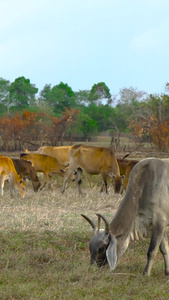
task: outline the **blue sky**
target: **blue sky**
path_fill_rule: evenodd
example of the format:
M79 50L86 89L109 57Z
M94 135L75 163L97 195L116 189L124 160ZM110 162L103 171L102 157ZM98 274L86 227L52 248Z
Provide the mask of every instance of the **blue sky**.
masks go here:
M85 90L90 90L93 85L99 82L104 82L109 88L112 95L117 95L121 89L132 87L153 94L160 94L165 92L165 85L169 80L169 0L26 0L0 0L0 77L12 82L18 77L23 76L30 79L31 83L36 85L39 90L43 89L45 84L58 85L61 81L67 83L74 91Z

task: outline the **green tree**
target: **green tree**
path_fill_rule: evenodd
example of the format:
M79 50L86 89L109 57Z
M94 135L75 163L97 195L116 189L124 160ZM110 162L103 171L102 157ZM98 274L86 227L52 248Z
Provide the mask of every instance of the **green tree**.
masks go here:
M168 132L169 132L168 126L169 124L168 120L169 110L169 96L164 94L160 95L150 95L146 100L141 102L139 108L135 114L134 114L128 119L129 123L129 127L134 134L137 139L143 141L148 139L154 143L161 150L165 148L167 149L169 144L167 140L169 140Z
M56 114L60 114L61 112L65 111L65 108L72 109L70 108L75 108L75 94L71 88L67 85L69 84L65 84L62 82L61 81L59 85L52 86L54 87L52 89L50 85L46 85L42 91L41 90L40 96L42 97L43 101L46 101L53 109Z
M165 86L166 91L169 93L169 83L167 82Z
M148 95L143 91L139 91L136 89L132 87L128 88L126 88L120 89L119 95L120 95L119 99L115 108L114 109L114 119L113 121L114 123L120 131L121 132L125 132L129 131L128 126L128 119L131 118L135 118L138 114L140 110L141 105L145 102L148 97Z
M10 90L10 81L6 80L2 78L0 78L0 110L1 114L7 112L8 116L9 115L9 111L10 107L12 104L10 101L9 88Z
M107 104L103 105L105 104L96 105L93 103L83 109L83 113L88 114L93 120L97 122L98 131L101 132L106 131L111 129L112 119L114 119L115 115L114 110L115 112L115 108Z
M38 105L38 110L42 112L45 112L51 115L54 115L54 111L52 106L50 104L51 85L47 84L46 84L43 89L40 93L39 97L37 103L38 101L37 107Z
M88 106L89 102L90 103L89 99L90 91L88 90L81 90L77 92L75 92L75 104L78 109L82 109L87 106Z
M46 84L43 89L40 93L40 96L39 101L44 101L49 102L50 100L51 89L51 85L50 84Z
M143 107L144 107L144 113L145 111L145 110L149 112L150 115L154 115L159 121L159 123L165 120L168 120L169 112L169 96L165 95L150 95L150 98L148 99Z
M13 104L14 107L15 105L15 108L19 109L19 110L27 108L28 106L32 106L35 105L35 100L36 102L35 96L38 91L38 88L35 87L35 85L31 84L29 79L25 79L25 77L18 77L11 85L9 90L10 92L10 98Z
M68 135L72 137L73 136L77 137L81 137L84 139L86 139L91 136L96 134L97 132L97 122L91 118L90 117L89 115L84 113L80 113L77 117L77 120L73 123L75 124L71 125L68 131Z
M103 82L101 82L93 85L91 90L90 93L89 97L89 101L99 104L100 104L104 101L108 101L106 103L110 105L112 102L112 97L110 93L110 91L106 84Z
M125 104L120 104L120 103L115 106L113 112L111 119L111 123L112 122L116 125L120 132L125 132L129 131L128 128L128 120L131 115L132 117L133 112L132 107L130 105L128 106Z

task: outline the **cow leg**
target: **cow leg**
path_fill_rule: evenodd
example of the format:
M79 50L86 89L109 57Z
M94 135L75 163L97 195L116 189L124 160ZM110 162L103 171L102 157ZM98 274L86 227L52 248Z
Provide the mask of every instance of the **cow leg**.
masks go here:
M166 232L165 232L162 239L160 246L160 250L163 255L165 266L165 274L168 275L169 275L169 248L167 236Z
M66 189L67 182L70 177L75 169L73 165L72 166L70 162L69 167L66 173L65 174L65 175L62 188L62 195L65 191L65 187Z
M107 180L105 185L105 182L103 181L101 186L100 193L104 192L105 189L107 194L108 193L107 188Z
M10 191L10 196L13 197L14 197L14 191L15 193L14 189L15 189L13 184L9 179L8 183Z
M55 174L57 175L57 173L53 173L50 173L48 176L48 177L50 181L49 182L48 187L52 192L54 190L55 176Z
M147 264L143 273L143 275L147 275L150 276L151 271L154 259L156 255L163 238L164 230L165 230L163 225L158 223L155 223L157 224L153 227L153 231L150 243L147 254ZM162 244L163 245L164 241Z
M44 188L47 182L48 176L48 174L44 173L43 176L43 181L41 186L40 189L41 190Z
M48 185L48 189L52 190L53 191L52 179L52 175L49 174L48 177L49 180Z
M76 170L77 174L76 177L76 181L78 189L80 195L82 195L81 187L82 179L81 181L82 173L83 172L81 168L77 168L77 172Z
M3 171L1 174L1 188L0 193L2 197L3 195L4 186L6 179L7 181L7 177ZM10 179L9 178L9 180L10 180Z
M62 188L62 195L65 191L68 179L67 176L64 178L64 180Z
M107 178L106 174L102 174L103 180L102 186L101 187L100 192L103 192L104 191L104 187L105 188L107 195L108 193L108 188L107 190L108 185L107 182Z
M105 182L105 187L107 195L108 193L108 188L107 179Z
M5 177L3 176L1 176L0 190L0 195L3 196L3 191L4 187Z
M101 194L104 190L105 185L103 181L102 183L100 191Z

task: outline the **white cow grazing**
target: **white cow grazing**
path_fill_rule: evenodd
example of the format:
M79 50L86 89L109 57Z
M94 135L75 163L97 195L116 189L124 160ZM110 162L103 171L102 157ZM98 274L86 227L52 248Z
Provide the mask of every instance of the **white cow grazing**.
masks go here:
M97 213L99 224L101 219L105 222L105 230L101 231L98 224L98 230L92 221L87 216L82 215L90 224L94 230L94 235L90 242L91 264L92 264L96 261L97 265L101 266L108 262L111 269L114 270L120 258L128 247L131 238L133 239L137 239L145 237L150 237L150 242L147 254L147 262L143 275L150 275L154 259L159 248L164 258L165 268L165 274L169 276L169 249L166 231L167 227L169 224L169 159L147 158L137 163L130 174L129 181L126 193L117 211L110 224L107 221L103 215Z
M12 160L11 158L3 156L0 156L0 180L1 178L0 187L0 195L3 196L3 192L5 180L8 180L10 184L10 191L12 197L13 195L13 186L19 193L23 198L25 195L25 183L20 177L17 173Z

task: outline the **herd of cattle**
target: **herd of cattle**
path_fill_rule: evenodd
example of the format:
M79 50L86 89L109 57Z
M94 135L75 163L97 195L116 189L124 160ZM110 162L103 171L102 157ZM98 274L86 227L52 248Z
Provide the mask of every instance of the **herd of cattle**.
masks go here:
M116 158L115 154L111 148L77 145L73 146L68 146L56 147L44 146L33 152L26 151L20 154L20 158L14 159L4 156L0 156L1 193L3 195L4 182L7 180L11 182L11 194L13 194L12 186L14 186L16 190L18 190L21 196L24 197L26 184L25 177L32 181L33 188L35 192L44 188L47 182L47 180L51 178L54 173L64 178L63 183L62 193L64 193L67 181L70 180L75 181L77 185L79 193L82 194L81 187L81 179L83 171L91 175L101 174L103 179L103 183L101 187L102 192L105 188L106 193L108 192L107 183L108 178L112 178L113 185L115 193L122 193L123 189L127 187L129 176L132 169L138 161ZM41 183L37 174L38 173L43 173L43 180Z
M7 180L13 183L10 185L11 195L13 192L12 184L17 189L22 197L24 197L26 184L24 178L27 177L32 181L33 188L35 192L44 187L48 179L54 174L64 177L63 182L62 193L64 193L66 185L69 179L74 180L77 185L79 193L82 193L81 188L81 177L83 171L91 175L102 174L103 182L100 190L108 192L107 185L107 179L111 177L115 193L123 193L123 188L126 190L123 198L115 215L110 224L102 214L97 214L98 220L98 228L89 217L84 214L81 215L90 224L94 231L94 235L90 242L91 264L96 262L99 267L107 263L114 270L120 258L127 248L131 239L137 240L138 238L150 237L150 242L147 254L147 263L144 272L145 275L150 275L154 259L159 248L163 256L165 265L165 274L169 276L169 248L167 236L167 227L169 224L169 159L147 158L140 161L117 158L112 150L107 148L81 145L74 146L54 147L43 146L34 152L24 152L20 154L20 158L14 159L4 156L0 156L1 195L3 195L4 182ZM40 171L44 175L42 184L37 175ZM105 225L105 229L100 229L101 219Z

